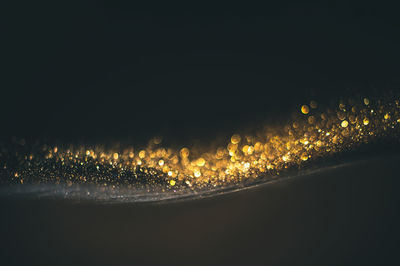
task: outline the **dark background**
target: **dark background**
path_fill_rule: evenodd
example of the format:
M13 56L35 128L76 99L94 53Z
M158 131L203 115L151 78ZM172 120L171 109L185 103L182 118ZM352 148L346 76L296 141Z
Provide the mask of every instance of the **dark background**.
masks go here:
M91 140L115 139L122 138L140 143L159 133L171 139L208 138L217 132L231 132L249 123L257 123L289 113L312 100L337 99L358 93L399 87L400 54L399 21L396 6L373 2L351 3L312 3L251 5L251 4L174 5L166 3L137 4L130 0L126 3L83 1L77 3L52 1L39 3L28 1L4 9L5 27L3 55L5 55L0 110L2 117L2 136L51 136L63 139L85 138Z
M1 135L7 139L13 135L27 138L48 137L69 141L83 140L92 141L125 140L141 144L158 133L181 144L197 138L208 140L219 134L230 134L237 129L265 121L275 121L285 117L312 99L327 102L353 95L377 94L387 89L399 89L400 35L397 5L372 2L345 4L327 3L267 4L256 6L249 3L204 5L191 3L180 5L153 3L146 5L82 1L76 3L53 1L39 2L10 3L2 9L2 68L0 108L1 122ZM398 211L399 155L384 157L380 153L363 163L331 171L324 171L307 177L220 197L178 203L110 205L16 198L2 198L0 202L1 258L5 265L55 265L60 264L103 265L201 265L216 264L327 265L398 265L399 216Z

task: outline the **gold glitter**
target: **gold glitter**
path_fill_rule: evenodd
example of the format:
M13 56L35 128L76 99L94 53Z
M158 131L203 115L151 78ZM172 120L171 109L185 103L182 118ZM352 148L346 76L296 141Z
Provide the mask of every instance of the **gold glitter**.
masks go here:
M309 107L307 105L303 105L301 108L301 112L304 114L308 114L309 112Z
M139 152L139 158L143 159L143 157L144 159L146 155L146 151L142 150Z
M194 176L197 178L201 176L201 172L197 169L195 169L194 172Z
M190 153L188 148L182 148L180 152L180 154L182 158L186 158L188 157Z
M205 161L204 158L199 158L196 163L197 165L197 166L201 167L205 165Z
M304 116L298 113L288 124L271 125L252 134L240 132L232 135L226 135L225 141L214 144L205 144L197 146L163 147L161 137L151 139L148 145L139 149L130 146L108 149L98 146L71 145L67 147L60 145L56 146L46 145L37 152L27 149L23 157L10 161L22 162L12 169L2 163L0 168L6 169L15 182L29 183L33 180L39 182L90 182L103 185L104 183L123 184L136 181L151 180L155 183L160 182L168 187L174 186L174 190L181 186L193 188L211 185L213 187L259 177L274 176L291 167L300 167L325 156L341 152L383 136L388 136L393 132L397 133L400 126L400 106L393 101L383 102L371 97L375 109L371 109L369 99L365 98L352 101L344 101L334 105L333 109L313 110L312 115ZM309 114L310 110L307 105L302 105L301 114ZM50 166L57 165L62 172L57 172ZM310 101L311 108L316 109L316 102ZM64 169L72 169L69 173ZM324 105L317 108L323 109ZM138 151L136 157L134 151Z
M282 158L283 161L286 162L291 158L287 155L283 155Z
M236 134L234 134L231 138L231 143L234 144L238 144L241 140L241 139L240 135Z
M168 173L170 169L169 168L167 165L164 165L162 168L162 172L164 173Z

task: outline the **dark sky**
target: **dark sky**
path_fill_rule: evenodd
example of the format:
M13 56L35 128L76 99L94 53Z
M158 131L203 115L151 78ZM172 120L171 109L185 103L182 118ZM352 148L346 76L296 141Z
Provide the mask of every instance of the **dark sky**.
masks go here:
M244 125L274 118L293 111L301 104L312 99L321 100L386 88L397 88L400 70L400 31L395 6L380 6L366 2L350 5L307 3L253 6L237 5L188 6L123 4L83 1L76 3L61 3L51 1L38 3L19 3L6 8L5 24L4 75L0 108L3 126L2 135L33 136L49 136L71 139L85 137L89 139L118 138L145 140L156 134L163 134L172 138L199 137L212 135L216 132L231 131Z

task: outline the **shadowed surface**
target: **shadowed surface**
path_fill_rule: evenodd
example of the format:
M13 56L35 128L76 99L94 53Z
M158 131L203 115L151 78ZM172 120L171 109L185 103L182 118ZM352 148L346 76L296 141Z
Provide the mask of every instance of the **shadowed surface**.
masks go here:
M238 265L259 263L277 265L374 265L379 264L396 265L398 245L398 205L399 201L398 186L399 156L396 154L360 162L347 167L337 168L244 191L205 199L157 204L138 204L106 205L91 203L74 204L67 201L43 200L3 200L1 207L3 215L2 224L2 257L12 264L22 262L30 264L72 264L84 265L155 264L182 265L227 264Z

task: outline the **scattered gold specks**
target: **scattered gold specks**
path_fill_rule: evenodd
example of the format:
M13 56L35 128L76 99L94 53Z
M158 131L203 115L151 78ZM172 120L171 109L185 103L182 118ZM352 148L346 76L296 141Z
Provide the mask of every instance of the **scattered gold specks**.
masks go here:
M291 166L300 166L331 153L336 153L378 137L389 135L388 131L398 134L400 119L400 106L396 98L390 103L373 99L374 109L372 109L369 98L356 101L342 101L333 109L317 110L324 109L312 100L309 105L302 105L300 111L303 115L297 114L296 118L285 125L270 126L253 134L234 134L224 142L213 145L206 144L197 148L189 147L168 148L162 146L162 137L157 137L150 140L148 146L137 150L132 147L106 149L102 147L87 147L83 145L72 145L67 147L44 145L36 152L24 146L27 152L9 153L19 158L10 161L19 163L15 168L11 167L7 160L0 161L0 169L8 171L12 181L26 184L30 182L66 182L70 184L77 182L95 183L103 186L109 184L115 185L146 180L160 180L169 187L174 187L174 190L181 185L193 188L197 186L208 185L216 186L234 182L238 182L260 176L275 176ZM309 115L311 107L313 114ZM0 147L3 152L6 148Z

